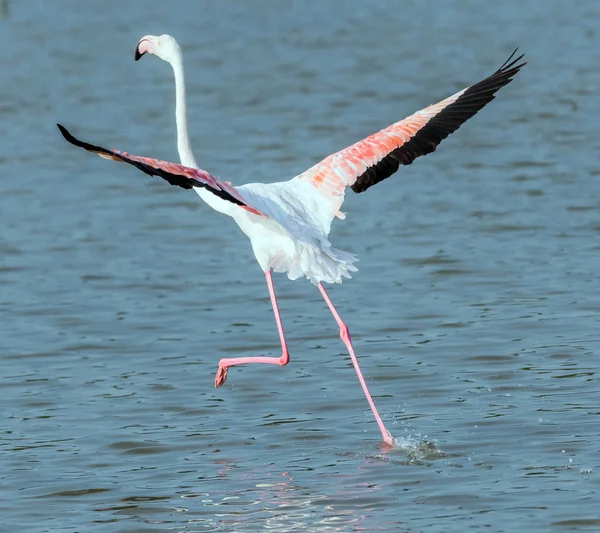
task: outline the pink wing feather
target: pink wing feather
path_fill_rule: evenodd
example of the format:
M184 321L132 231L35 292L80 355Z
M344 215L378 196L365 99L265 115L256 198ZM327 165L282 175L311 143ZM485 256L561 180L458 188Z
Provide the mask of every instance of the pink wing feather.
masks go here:
M59 124L57 125L65 139L72 144L91 152L95 153L104 158L127 163L152 176L156 175L161 177L173 185L188 189L195 187L205 188L220 198L233 203L248 211L258 215L265 216L262 212L251 206L237 189L228 183L219 180L208 172L204 170L187 167L179 164L145 157L137 156L115 150L110 150L81 141L73 136L66 128Z
M417 157L433 152L442 140L452 133L493 99L496 92L511 81L513 76L526 64L518 62L524 57L522 55L513 60L516 49L506 62L491 76L378 132L342 150L331 155L296 178L311 183L319 193L328 198L332 204L332 212L337 216L343 216L339 213L346 187L351 187L354 192L360 193L395 173L401 165L411 164Z

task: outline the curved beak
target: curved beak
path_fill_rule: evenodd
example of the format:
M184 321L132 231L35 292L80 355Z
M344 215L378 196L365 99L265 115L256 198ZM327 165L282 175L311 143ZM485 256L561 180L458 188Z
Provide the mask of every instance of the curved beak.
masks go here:
M147 53L153 53L153 43L146 38L142 38L138 44L135 51L135 61L138 61L141 57Z

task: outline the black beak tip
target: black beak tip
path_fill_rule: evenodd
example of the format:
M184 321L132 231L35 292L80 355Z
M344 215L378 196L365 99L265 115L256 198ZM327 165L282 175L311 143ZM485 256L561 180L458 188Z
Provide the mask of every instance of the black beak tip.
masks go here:
M137 61L145 54L141 54L139 51L139 48L136 47L135 54L134 59L135 57L135 61Z

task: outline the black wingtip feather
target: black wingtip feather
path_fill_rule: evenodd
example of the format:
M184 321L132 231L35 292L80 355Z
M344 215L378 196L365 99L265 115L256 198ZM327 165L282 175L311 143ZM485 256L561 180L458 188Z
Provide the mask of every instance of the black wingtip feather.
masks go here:
M190 189L194 186L205 186L194 179L167 172L162 169L153 167L143 162L130 159L124 154L109 150L105 148L82 141L73 136L63 125L57 124L58 128L65 139L70 143L85 150L95 153L107 158L131 164L143 172L151 176L158 175L164 179L172 185L178 186L186 189Z
M353 191L358 193L363 192L373 185L385 179L395 173L401 165L411 164L417 157L431 153L435 150L442 140L455 131L465 122L495 98L495 93L510 82L525 64L523 60L524 54L515 57L518 51L518 46L499 69L490 76L466 89L461 96L429 120L421 129L416 132L410 140L388 154L377 163L366 170L355 182L351 187Z
M63 137L67 140L67 141L72 143L72 140L76 140L75 139L65 127L59 123L56 124Z
M201 181L192 177L182 174L167 171L160 167L154 166L148 162L141 161L133 156L127 154L109 150L105 148L82 141L76 138L61 124L56 124L65 139L70 143L86 150L100 155L106 158L131 164L146 174L152 176L159 176L172 185L187 189L191 189L195 187L205 188L217 196L222 199L238 205L247 205L224 190L212 187Z
M497 72L502 72L508 70L514 67L514 68L518 70L527 63L524 62L516 67L515 66L518 62L522 60L525 55L526 54L522 54L516 58L517 59L512 60L520 48L518 46L500 68Z
M73 136L63 125L57 123L57 127L58 127L65 140L72 144L76 146L92 152L109 155L113 157L117 156L114 154L110 151L102 147L90 144L82 141Z

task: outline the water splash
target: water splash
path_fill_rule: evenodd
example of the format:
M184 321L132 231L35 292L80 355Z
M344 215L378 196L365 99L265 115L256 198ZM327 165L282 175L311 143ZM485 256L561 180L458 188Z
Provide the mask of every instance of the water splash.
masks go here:
M449 457L449 455L439 448L436 442L432 440L428 440L427 436L421 437L422 436L415 437L409 436L407 437L393 437L393 450L401 451L405 453L410 461L434 460Z
M393 464L414 465L421 465L428 461L433 461L454 456L441 450L435 441L428 440L426 436L419 435L415 437L410 435L407 437L393 437L393 445L381 443L381 452L377 453L341 453L340 456L349 456L362 457Z

